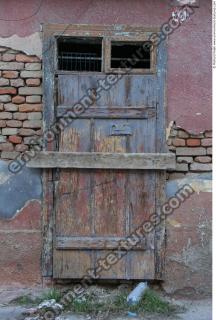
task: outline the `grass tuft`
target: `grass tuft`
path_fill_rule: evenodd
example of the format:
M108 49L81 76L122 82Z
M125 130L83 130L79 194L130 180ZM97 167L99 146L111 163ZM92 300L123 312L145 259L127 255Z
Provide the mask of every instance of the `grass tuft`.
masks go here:
M12 304L23 305L21 306L28 305L26 306L30 305L33 305L35 302L33 298L27 295L22 296L18 297L11 301Z
M25 306L23 305L30 306L34 306L38 305L42 302L46 300L48 300L55 299L57 303L58 302L61 300L62 295L60 291L55 288L43 293L42 295L38 297L34 297L34 298L29 295L27 295L21 296L11 301L12 304L15 304Z
M141 300L138 304L134 306L130 306L130 310L128 311L143 313L147 312L150 313L157 313L159 314L168 315L176 311L176 307L168 302L164 300L157 294L152 290L148 289L145 293Z
M128 311L135 312L139 314L148 313L156 313L166 315L170 315L176 311L176 307L168 302L164 300L152 290L148 289L139 303L135 305L129 305L127 302L127 295L120 293L111 299L108 297L106 301L102 301L98 302L93 295L89 295L82 299L78 300L79 299L74 299L68 307L68 309L76 313L81 313L104 312L108 312L117 314Z
M75 299L68 305L67 310L76 313L82 313L95 314L102 312L112 314L121 314L127 312L127 311L134 312L141 315L148 313L151 314L159 314L167 316L171 315L177 311L177 307L171 304L160 297L157 293L150 289L148 289L143 296L141 300L138 304L134 305L129 305L127 302L127 293L118 292L114 294L107 295L104 297L98 297L94 292L88 293L81 299ZM12 302L21 305L37 305L43 301L48 300L55 299L56 302L60 302L62 297L62 293L58 290L54 288L46 292L40 297L34 298L34 299L29 296L23 296L16 299Z
M41 298L41 302L46 300L50 300L54 299L56 302L60 302L61 298L62 298L62 294L58 289L54 288L52 289L51 289L48 291L42 294Z

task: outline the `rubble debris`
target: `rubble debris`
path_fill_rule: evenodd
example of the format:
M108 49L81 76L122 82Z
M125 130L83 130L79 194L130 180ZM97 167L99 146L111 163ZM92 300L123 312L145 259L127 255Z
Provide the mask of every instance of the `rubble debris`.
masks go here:
M58 318L59 319L60 319L59 316L63 310L63 306L61 304L57 303L55 299L50 299L52 300L48 300L44 301L35 308L32 308L27 310L23 313L26 317L27 316L24 320L46 320L46 313L53 313L54 317L53 316L53 320Z

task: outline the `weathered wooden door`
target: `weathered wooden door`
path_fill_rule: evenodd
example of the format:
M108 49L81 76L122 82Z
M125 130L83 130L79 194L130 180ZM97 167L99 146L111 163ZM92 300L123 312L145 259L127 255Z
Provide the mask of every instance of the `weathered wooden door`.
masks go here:
M55 204L54 278L81 278L86 274L88 269L96 270L100 259L104 259L111 250L117 250L119 241L124 239L132 233L156 211L156 170L137 170L113 169L111 164L109 169L60 169L56 183ZM155 76L131 75L124 75L110 90L101 92L101 97L87 110L79 117L75 119L59 136L59 152L97 152L114 154L125 153L156 153L157 80ZM136 246L108 270L102 270L98 273L100 278L123 279L155 278L155 231L152 231L140 245ZM78 74L76 75L60 75L58 79L58 89L59 105L69 107L73 105L83 97L90 88L97 90L98 80L105 77L98 75Z
M105 58L110 56L110 43L106 38L112 36L118 38L120 28L122 37L141 40L151 35L150 31L146 33L136 27L133 32L127 26L122 28L97 26L90 29L83 25L84 35L93 36L97 34L106 37L104 43L109 45L104 47L105 65L100 72L57 72L55 80L52 71L54 53L51 54L53 60L45 56L45 126L51 125L51 121L61 118L65 110L69 110L89 92L94 93L95 97L91 106L74 118L67 127L58 134L55 143L47 145L46 150L54 153L45 152L39 155L39 165L36 159L33 165L45 168L55 168L52 175L48 171L44 179L45 192L44 213L44 275L51 275L55 278L65 278L76 279L88 275L89 269L96 278L105 279L162 279L164 262L164 224L154 228L136 245L137 238L133 235L135 230L151 217L153 213L159 214L159 209L164 200L165 170L167 166L160 161L160 153L165 153L164 104L166 57L166 47L163 42L156 48L158 61L152 59L149 70L138 70L122 74L116 82L108 88L99 87L100 80L104 80L111 71ZM53 37L53 26L47 31L44 50L56 42ZM83 35L80 26L71 26L67 31L67 35ZM103 261L110 253L114 253L118 259L109 259L109 266ZM130 244L130 250L126 253L123 242L127 238ZM60 35L66 29L58 25L56 35ZM53 97L57 91L57 102ZM55 185L53 193L51 184Z

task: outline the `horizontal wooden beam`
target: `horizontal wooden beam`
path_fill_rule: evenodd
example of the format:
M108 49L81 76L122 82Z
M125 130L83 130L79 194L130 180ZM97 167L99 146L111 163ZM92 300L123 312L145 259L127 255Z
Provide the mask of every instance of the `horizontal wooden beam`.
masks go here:
M128 119L132 118L136 119L146 119L151 118L156 116L156 108L152 107L143 106L137 107L123 107L113 106L109 108L100 106L101 107L91 107L87 109L82 113L77 116L77 118L113 118ZM72 111L73 111L73 108L68 106L63 106L59 105L61 106L57 106L57 117L66 117L67 119L67 112Z
M55 244L55 248L58 250L70 250L68 249L75 250L116 250L121 247L121 241L125 242L126 238L114 237L60 237L56 237ZM143 240L135 246L134 250L143 250L145 249L145 245L144 240Z
M139 25L132 25L134 26L128 25L100 25L78 24L44 24L43 27L44 37L51 36L82 36L89 37L120 36L125 36L128 38L133 38L134 33L141 38L145 36L145 33L154 33L160 31L160 26L156 27L146 27Z
M28 167L41 168L75 168L98 169L148 169L152 170L159 169L157 170L175 169L175 155L170 153L113 153L79 152L44 152L46 151L37 153L35 157L29 162L27 164Z

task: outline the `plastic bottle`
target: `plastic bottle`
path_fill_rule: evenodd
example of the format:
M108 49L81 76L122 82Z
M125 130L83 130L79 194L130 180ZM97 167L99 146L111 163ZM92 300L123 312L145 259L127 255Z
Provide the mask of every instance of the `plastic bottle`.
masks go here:
M134 305L138 303L141 299L144 293L148 287L148 286L147 282L140 282L133 290L128 296L127 298L127 302L130 304Z

